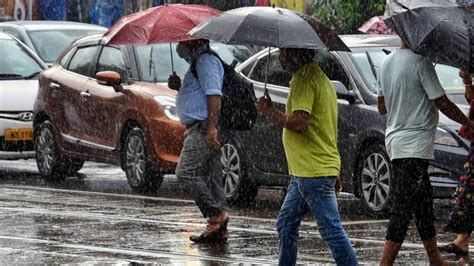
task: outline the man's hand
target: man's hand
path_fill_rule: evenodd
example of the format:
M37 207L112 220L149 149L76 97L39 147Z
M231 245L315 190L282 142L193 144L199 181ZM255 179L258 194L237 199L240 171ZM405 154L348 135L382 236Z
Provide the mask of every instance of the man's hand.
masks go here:
M335 189L336 195L337 197L342 190L342 186L340 177L339 176L336 178Z
M462 69L460 69L459 72L459 76L463 79L463 83L466 84L472 84L472 79L470 74Z
M218 139L218 132L216 128L214 127L210 127L208 130L207 135L207 139L209 147L214 150L218 150L221 146L221 145Z
M387 114L387 109L385 103L384 97L383 96L379 96L378 99L378 110L381 115L383 115Z
M179 76L174 73L173 74L169 76L168 81L168 87L171 89L178 91L180 89L181 85L181 80Z
M258 110L265 114L269 113L273 108L273 104L271 98L264 96L262 97L260 97L257 101L257 106Z

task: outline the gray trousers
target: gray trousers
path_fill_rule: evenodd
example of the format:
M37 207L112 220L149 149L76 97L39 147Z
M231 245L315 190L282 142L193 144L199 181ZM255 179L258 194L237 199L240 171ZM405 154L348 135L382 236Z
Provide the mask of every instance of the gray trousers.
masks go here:
M222 212L225 208L225 196L223 183L222 168L220 161L220 150L213 150L209 148L207 141L207 126L204 121L191 127L186 130L183 148L181 152L180 159L176 171L178 181L184 185L185 191L191 195L205 218L209 218ZM222 132L219 132L221 143L224 138Z

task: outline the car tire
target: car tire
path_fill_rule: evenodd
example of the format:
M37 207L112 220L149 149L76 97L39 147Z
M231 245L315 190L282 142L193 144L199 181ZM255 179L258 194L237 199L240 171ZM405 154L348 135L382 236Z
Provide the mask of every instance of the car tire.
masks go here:
M147 144L143 133L141 129L136 127L129 130L123 144L122 163L128 182L131 188L136 191L142 193L155 192L161 185L163 178L159 171L154 171L151 167L148 153Z
M385 148L382 144L375 144L370 146L361 154L359 162L357 175L358 191L359 196L368 213L375 217L380 218L386 217L391 207L393 183L393 175L394 171Z
M234 142L228 142L221 147L220 152L220 169L222 173L226 201L229 206L247 206L253 202L258 192L259 186L249 181L249 172L247 168L247 164L242 152L239 150Z
M65 169L65 163L62 159L62 157L58 149L56 140L54 135L53 124L49 121L44 121L35 128L34 142L35 154L38 169L40 173L46 180L53 181L64 179L66 174Z

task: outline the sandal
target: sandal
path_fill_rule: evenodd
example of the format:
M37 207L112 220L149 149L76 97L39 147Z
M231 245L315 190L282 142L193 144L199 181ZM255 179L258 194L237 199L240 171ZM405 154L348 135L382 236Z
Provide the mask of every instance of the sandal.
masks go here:
M468 256L468 251L462 250L460 247L453 243L449 243L451 244L448 244L437 248L442 252L445 252L454 254L460 256Z

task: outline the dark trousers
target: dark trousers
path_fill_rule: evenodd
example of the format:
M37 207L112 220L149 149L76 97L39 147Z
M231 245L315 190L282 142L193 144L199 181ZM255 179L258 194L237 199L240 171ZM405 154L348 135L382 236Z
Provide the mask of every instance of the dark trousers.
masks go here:
M176 174L180 183L184 186L186 192L192 196L204 217L209 218L218 214L224 210L225 202L225 197L223 185L223 180L220 161L220 151L211 150L208 145L207 140L207 127L205 122L195 123L186 130L184 143L179 162L176 170Z
M434 224L433 201L433 194L428 172L429 161L424 159L412 158L396 159L392 161L394 172L394 176L393 180L394 184L392 207L390 215L390 219L386 234L386 240L393 241L399 243L403 242L407 232L409 224L413 214L415 215L416 227L420 237L423 241L435 237L436 233Z

